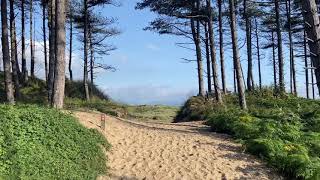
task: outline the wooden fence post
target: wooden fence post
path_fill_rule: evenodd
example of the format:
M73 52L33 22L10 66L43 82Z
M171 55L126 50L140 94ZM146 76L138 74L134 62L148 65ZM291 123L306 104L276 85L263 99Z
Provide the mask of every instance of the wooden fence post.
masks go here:
M105 114L101 114L101 126L100 126L103 131L105 131L106 118Z

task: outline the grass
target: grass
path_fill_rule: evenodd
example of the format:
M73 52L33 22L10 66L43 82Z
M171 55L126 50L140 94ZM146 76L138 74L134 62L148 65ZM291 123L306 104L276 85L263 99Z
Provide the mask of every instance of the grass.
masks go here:
M25 105L16 106L0 105L0 179L90 179L94 179L100 174L105 174L107 170L105 154L102 147L107 150L110 146L102 135L95 130L90 130L80 125L76 119L69 115L56 110L37 106Z
M209 126L216 132L229 134L240 141L243 145L246 151L263 159L271 166L275 168L290 179L305 179L316 180L320 179L320 102L312 100L285 95L281 97L274 97L272 89L264 89L264 90L247 94L248 111L244 111L238 108L237 96L228 94L225 98L225 106L221 107L213 102L209 102L202 98L192 97L185 105L177 117L177 121L183 116L183 120L198 119L206 119Z

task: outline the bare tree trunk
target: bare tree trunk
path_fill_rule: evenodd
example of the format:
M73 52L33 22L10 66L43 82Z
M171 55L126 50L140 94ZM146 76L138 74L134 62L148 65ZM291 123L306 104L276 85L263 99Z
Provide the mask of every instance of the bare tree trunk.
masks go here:
M282 35L281 31L280 14L280 9L279 0L275 0L274 3L275 1L276 20L277 37L278 43L278 53L279 71L279 89L280 93L284 93L285 91L284 73L284 64L283 60L282 43Z
M275 45L274 33L272 30L272 47L273 61L272 60L273 64L273 69L274 85L276 92L278 88L277 85L277 73L276 64L276 60Z
M54 82L53 101L53 107L60 109L63 108L64 102L65 80L65 52L66 40L65 23L66 19L65 6L65 0L57 0L56 3L56 9L59 11L56 11L56 55L55 76Z
M25 47L25 0L21 0L21 27L22 33L21 37L22 45L22 76L23 76L22 79L23 83L26 83L28 80L28 75L26 62Z
M49 19L49 61L48 84L47 82L48 88L48 100L49 104L52 104L52 99L54 83L55 73L55 31L56 27L55 26L55 0L51 0L50 3L50 5L48 9Z
M292 93L296 96L297 94L296 81L295 64L294 57L293 44L292 33L291 16L291 0L286 0L286 11L288 23L288 31L289 39L290 63L290 72L291 78L290 82L291 92Z
M210 94L212 94L212 90L211 73L211 67L210 56L209 43L209 39L207 23L204 24L205 32L205 41L206 53L206 57L207 63L206 61L207 69L207 76L208 92Z
M307 46L306 31L304 29L304 53L305 69L305 79L306 83L305 81L306 85L306 95L308 99L310 98L309 91L309 71L307 53Z
M90 99L89 89L88 84L88 13L87 0L84 0L84 10L85 16L84 14L85 19L84 24L84 81L83 79L85 93L85 97L88 102Z
M218 0L218 9L219 13L218 17L219 23L219 46L220 56L221 74L222 83L223 93L225 94L227 93L226 82L225 70L224 56L224 41L223 30L222 7L222 0Z
M70 81L73 81L72 63L72 53L73 37L73 11L72 13L73 9L71 8L72 6L71 2L70 5L70 14L69 21L70 25L69 34L70 35L69 40L70 40L69 47L69 63L68 67L70 79Z
M213 18L212 13L211 0L207 0L206 2L208 13L209 11L208 17L209 15L208 22L209 40L210 47L210 51L212 66L212 71L213 79L215 94L216 99L218 103L223 103L219 82L218 77L218 71L216 59L216 53L214 37L213 24Z
M43 22L42 26L43 34L44 50L44 54L45 66L45 77L47 83L48 81L48 67L47 50L47 45L46 28L46 7L45 0L42 0L42 24Z
M19 63L18 54L18 47L17 40L16 27L14 27L15 31L14 30L14 35L16 38L14 39L15 43L14 41L15 47L15 52L16 66L19 80L19 82L22 76Z
M312 91L313 99L315 99L315 87L314 84L315 86L314 78L314 74L315 74L313 69L311 69L311 77ZM312 61L311 63L311 67L313 67Z
M35 69L34 70L35 66L34 52L33 37L33 0L30 0L30 45L31 61L31 77L35 77L34 73Z
M92 35L91 28L93 27L89 26L89 40L90 56L90 79L91 77L90 83L91 81L90 88L90 96L93 97L94 81L94 53L92 41Z
M2 54L3 58L4 74L4 78L6 94L6 98L9 104L15 104L13 85L12 83L11 68L9 52L8 30L7 17L7 0L1 0L1 14L2 34L2 39L1 37L2 43Z
M238 91L239 98L239 102L242 109L247 109L246 99L245 95L244 84L242 77L242 73L241 69L239 51L238 44L238 37L236 23L236 19L234 5L234 0L229 0L230 16L230 23L232 39L233 53L233 58L236 71Z
M311 59L313 67L317 67L314 70L315 75L316 79L316 83L318 87L318 90L320 90L320 68L318 68L320 65L320 40L319 42L320 36L319 18L317 6L315 0L303 0L305 1L301 1L302 5L303 13L306 26L305 25L307 36L307 38L310 39L308 44L309 44Z
M16 36L15 30L16 32L15 21L14 4L14 0L10 0L10 33L11 51L11 58L12 70L13 78L15 89L15 95L16 99L19 99L20 97L20 87L17 64L16 53L17 49L16 51Z
M252 49L251 32L251 19L248 14L247 11L248 6L247 4L247 0L245 0L243 1L244 5L244 14L243 14L245 21L246 31L246 35L247 53L248 69L247 78L247 85L248 91L252 91L254 89L253 84L253 75L252 68L253 70L252 59Z
M204 87L203 76L202 59L200 41L200 35L197 33L200 33L200 29L197 27L196 29L194 19L191 19L191 28L195 45L196 49L197 63L198 76L198 80L199 96L205 96Z
M262 82L261 67L261 62L260 49L260 45L258 31L258 23L256 17L255 19L255 23L256 27L255 28L256 42L257 54L258 66L259 82L259 87L261 91L262 88Z

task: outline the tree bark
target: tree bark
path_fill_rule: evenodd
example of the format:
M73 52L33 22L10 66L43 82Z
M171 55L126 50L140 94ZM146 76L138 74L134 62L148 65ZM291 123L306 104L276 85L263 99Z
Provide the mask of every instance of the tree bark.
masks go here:
M218 74L216 58L216 53L214 37L213 24L213 17L211 4L211 0L207 0L206 2L208 13L209 18L208 19L208 25L209 37L210 51L212 67L213 83L214 83L215 97L218 103L223 103L220 87L220 84L218 78Z
M70 81L73 81L72 63L72 53L73 37L73 14L72 10L73 12L71 1L70 3L70 12L69 17L70 15L69 20L70 26L69 33L70 37L69 38L70 42L69 43L69 61L68 66Z
M10 34L11 52L11 56L12 72L15 89L15 98L18 99L20 98L20 86L18 72L17 62L16 55L17 51L16 46L16 36L15 30L16 32L15 21L14 4L14 0L10 0Z
M89 30L89 40L90 56L90 79L91 77L90 84L90 94L91 98L93 97L94 81L94 51L92 41L92 37L91 26L88 27L90 27Z
M41 0L43 1L42 4L42 24L43 22L42 26L43 34L44 50L44 54L45 68L45 78L47 83L48 81L48 66L47 49L47 45L46 28L46 7L45 0Z
M286 10L288 25L289 44L290 62L290 73L291 79L290 81L291 93L297 96L296 79L295 65L294 56L293 43L292 32L291 15L291 0L286 0Z
M304 50L304 54L305 70L305 77L306 93L307 99L311 98L310 97L309 92L309 71L307 50L307 45L306 32L304 29L304 44L303 42Z
M277 83L277 72L276 63L276 59L275 44L274 33L272 30L272 49L273 61L272 59L273 65L273 74L275 91L277 91L278 88Z
M255 27L256 25L255 29L256 41L257 54L258 66L259 82L259 87L261 91L262 88L262 82L261 67L261 63L260 48L260 44L258 32L258 23L256 17L255 20Z
M31 76L32 77L34 78L36 76L34 75L35 69L35 64L34 53L33 36L33 0L30 0L30 30L29 28L30 32L30 47L31 59L30 63L31 62L30 66Z
M55 32L55 0L51 0L50 3L50 5L48 9L49 17L49 58L49 64L48 81L47 86L48 84L48 100L49 104L52 104L52 99L54 83L55 73Z
M316 83L319 91L320 89L320 67L319 69L320 63L320 35L319 18L317 6L315 0L303 0L305 1L301 1L302 5L303 13L306 26L305 25L307 36L307 38L310 39L308 43L309 45L311 60L313 66L316 79Z
M207 69L207 77L208 93L211 94L212 94L212 90L211 73L211 67L210 56L209 43L209 39L207 23L204 24L205 34L205 41L206 53L206 57L207 63L206 61Z
M88 7L87 0L84 0L84 18L85 16L84 25L84 79L83 79L85 94L85 98L88 102L90 99L90 97L88 83Z
M22 47L21 52L22 50L22 77L23 75L22 79L23 83L26 83L28 80L28 74L26 61L25 48L25 0L21 0L21 29L22 33L21 35Z
M238 44L238 37L236 23L236 19L234 5L234 0L229 0L230 16L230 23L232 39L233 54L233 58L236 71L237 83L239 99L239 102L242 109L247 109L246 99L245 95L244 84L242 77L242 74L240 60Z
M222 0L218 0L218 11L219 31L219 47L220 57L221 75L222 83L223 93L225 94L227 93L226 82L225 70L224 56L224 39L223 30L222 7Z
M53 107L60 109L63 108L64 103L65 81L65 52L66 40L65 23L66 19L65 6L65 0L56 0L56 9L58 10L58 14L56 10L56 55L55 76L54 82L53 101Z
M2 39L1 37L2 43L2 54L3 58L4 74L4 78L6 95L6 99L9 104L15 104L14 94L13 89L12 79L11 72L11 68L9 50L8 32L8 28L7 9L7 0L1 0L1 14L2 34Z
M278 52L279 74L279 92L281 93L285 93L285 89L284 74L284 64L283 60L282 43L282 34L281 30L280 15L280 9L279 0L275 0L274 3L275 3L276 19L276 23L277 37L278 45L277 43L278 48Z
M247 11L248 6L247 4L247 0L245 0L243 1L244 5L244 14L243 14L245 21L246 31L246 35L247 53L247 59L248 63L247 76L247 85L248 91L250 91L254 90L253 84L254 84L253 80L253 76L252 53L252 48L251 31L251 19L248 14Z

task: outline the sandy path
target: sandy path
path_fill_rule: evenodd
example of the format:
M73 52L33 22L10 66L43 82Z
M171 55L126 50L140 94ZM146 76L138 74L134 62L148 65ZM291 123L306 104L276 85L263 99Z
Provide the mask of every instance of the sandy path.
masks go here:
M166 179L170 180L175 179L191 180L220 179L252 179L256 180L271 179L281 179L263 164L252 156L241 153L241 146L232 142L225 136L213 133L209 133L203 125L186 123L177 125L171 124L162 124L129 122L110 117L107 117L106 130L104 133L109 141L112 145L112 149L107 154L109 160L108 163L110 175L107 177L101 177L98 179ZM95 113L78 112L74 114L79 118L81 123L90 128L96 128L100 123L100 113Z

